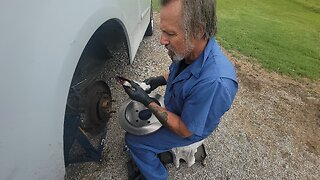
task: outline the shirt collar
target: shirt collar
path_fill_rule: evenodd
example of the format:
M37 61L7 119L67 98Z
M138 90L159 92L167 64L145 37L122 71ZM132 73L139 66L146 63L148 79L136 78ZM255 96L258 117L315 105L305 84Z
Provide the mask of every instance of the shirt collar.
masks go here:
M216 42L214 38L210 38L205 49L197 59L192 64L188 66L189 71L197 78L199 78L200 72L208 58L211 53L211 51L215 48L213 48Z

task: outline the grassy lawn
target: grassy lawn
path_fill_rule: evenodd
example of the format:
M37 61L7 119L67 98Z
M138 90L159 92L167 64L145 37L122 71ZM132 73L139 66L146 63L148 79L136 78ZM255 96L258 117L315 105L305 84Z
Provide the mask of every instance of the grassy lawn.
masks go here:
M159 4L160 0L152 0L153 9L156 11L159 11L160 7L160 2Z
M320 79L320 0L268 0L222 0L218 2L218 33L217 38L223 46L230 51L237 51L244 55L256 60L265 68L271 70L294 77L306 77L312 79ZM154 8L159 10L159 4L158 0L153 0Z

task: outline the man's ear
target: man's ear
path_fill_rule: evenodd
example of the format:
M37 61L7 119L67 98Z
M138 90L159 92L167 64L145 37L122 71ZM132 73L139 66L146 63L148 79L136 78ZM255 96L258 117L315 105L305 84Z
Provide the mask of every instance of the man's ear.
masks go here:
M205 34L205 27L203 23L201 23L197 29L196 34L195 32L195 37L196 39L200 39L204 38Z

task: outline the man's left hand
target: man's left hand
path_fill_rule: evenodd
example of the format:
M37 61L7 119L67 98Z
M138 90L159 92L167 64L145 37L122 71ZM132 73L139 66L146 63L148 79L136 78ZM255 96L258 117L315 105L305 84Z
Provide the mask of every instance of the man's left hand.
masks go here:
M136 83L132 81L130 83L132 87L125 86L125 85L123 86L125 91L129 96L132 99L136 101L140 102L146 106L147 106L152 102L154 102L154 100L148 96L148 94Z

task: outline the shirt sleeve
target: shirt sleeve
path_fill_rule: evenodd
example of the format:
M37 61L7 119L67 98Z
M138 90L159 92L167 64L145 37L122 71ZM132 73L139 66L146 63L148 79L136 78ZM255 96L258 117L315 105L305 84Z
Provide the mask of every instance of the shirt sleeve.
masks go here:
M235 94L237 90L237 85L236 88L232 87L226 87L227 84L220 77L215 81L208 81L200 82L192 88L189 94L186 98L183 108L181 116L182 119L192 133L202 137L204 130L207 132L212 132L216 127L219 124L221 116L229 109L232 103Z

